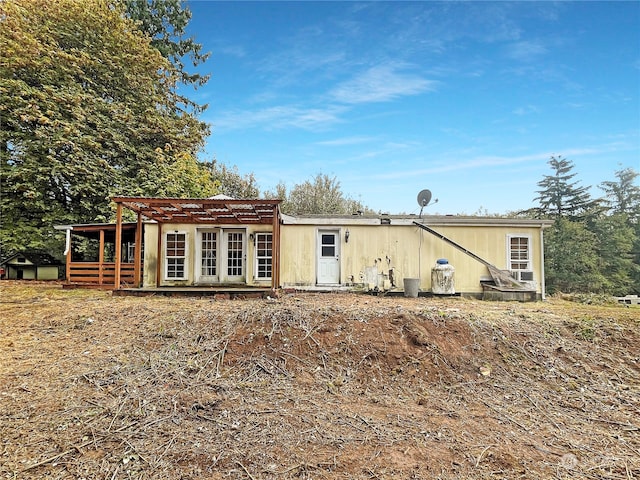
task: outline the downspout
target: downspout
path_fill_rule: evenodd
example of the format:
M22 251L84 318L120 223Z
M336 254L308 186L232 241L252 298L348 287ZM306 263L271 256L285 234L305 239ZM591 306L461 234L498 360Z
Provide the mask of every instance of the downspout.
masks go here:
M64 254L65 256L65 279L67 284L71 283L71 263L72 259L71 244L71 231L74 227L70 226L66 230L66 242Z
M420 231L419 247L418 256L418 278L420 279L420 283L422 282L421 269L421 262L422 252L421 252L423 241L423 233L421 229Z
M71 245L71 230L74 228L70 226L66 230L66 241L64 255L67 256L70 251Z

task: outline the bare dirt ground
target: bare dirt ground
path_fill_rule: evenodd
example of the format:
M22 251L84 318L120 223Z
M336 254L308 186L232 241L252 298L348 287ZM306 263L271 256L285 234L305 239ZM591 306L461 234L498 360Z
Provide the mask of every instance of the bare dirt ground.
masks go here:
M112 297L109 292L63 289L51 284L0 282L0 478L41 479L431 479L640 479L640 309L613 305L588 305L555 298L543 303L500 303L453 298L415 299L347 294L291 294L276 299L216 300L210 298Z

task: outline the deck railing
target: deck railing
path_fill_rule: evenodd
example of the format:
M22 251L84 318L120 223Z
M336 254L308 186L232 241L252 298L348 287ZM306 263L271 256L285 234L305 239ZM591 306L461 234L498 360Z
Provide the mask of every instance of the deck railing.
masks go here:
M101 264L98 262L71 262L67 281L72 284L92 286L115 287L115 262L104 262ZM135 285L135 274L134 276L135 267L134 263L121 263L120 280L121 285Z

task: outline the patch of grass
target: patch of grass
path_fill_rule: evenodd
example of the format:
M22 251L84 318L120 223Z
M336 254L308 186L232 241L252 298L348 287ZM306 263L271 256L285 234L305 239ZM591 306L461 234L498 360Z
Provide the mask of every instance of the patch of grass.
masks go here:
M578 327L576 332L576 336L581 339L587 341L592 342L596 339L598 329L596 320L590 316L586 316L578 320Z

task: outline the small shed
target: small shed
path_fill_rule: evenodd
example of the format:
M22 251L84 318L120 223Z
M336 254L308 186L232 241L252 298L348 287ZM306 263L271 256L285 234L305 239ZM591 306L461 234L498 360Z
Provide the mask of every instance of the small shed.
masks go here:
M11 255L3 260L0 264L0 270L4 270L3 278L7 279L22 280L57 280L59 277L59 273L63 264L51 255L47 253L39 252L22 252Z

